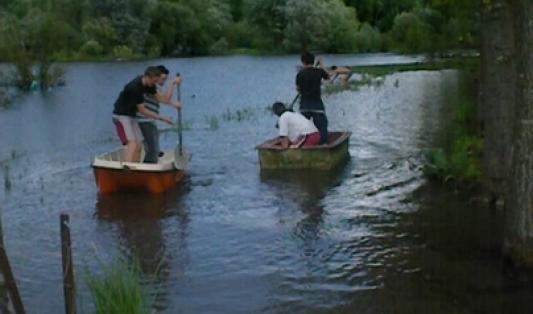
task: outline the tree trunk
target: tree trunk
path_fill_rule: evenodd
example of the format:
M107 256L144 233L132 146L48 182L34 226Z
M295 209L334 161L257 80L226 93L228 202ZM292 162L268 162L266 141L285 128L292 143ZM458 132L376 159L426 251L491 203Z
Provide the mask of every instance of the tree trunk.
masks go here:
M513 137L512 162L512 171L508 204L506 214L506 235L504 245L505 252L519 265L533 266L533 3L529 0L510 0L513 6L515 23L516 65L517 80L515 120L515 125Z
M494 196L503 197L511 163L509 156L511 151L511 142L513 130L515 95L515 72L513 55L514 49L514 31L512 7L504 0L494 0L488 5L484 5L482 9L481 48L481 83L480 96L481 104L479 108L484 126L484 155L483 166L488 189Z

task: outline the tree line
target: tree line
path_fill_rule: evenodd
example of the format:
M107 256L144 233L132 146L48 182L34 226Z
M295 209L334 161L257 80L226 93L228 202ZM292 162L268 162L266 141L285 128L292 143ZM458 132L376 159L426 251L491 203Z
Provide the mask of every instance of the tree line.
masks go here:
M442 0L157 0L4 0L1 5L0 24L2 56L3 61L26 57L37 60L41 58L82 59L103 57L122 58L216 54L245 50L263 53L294 53L305 49L329 53L382 51L421 52L453 48L472 48L477 46L478 20L475 1Z

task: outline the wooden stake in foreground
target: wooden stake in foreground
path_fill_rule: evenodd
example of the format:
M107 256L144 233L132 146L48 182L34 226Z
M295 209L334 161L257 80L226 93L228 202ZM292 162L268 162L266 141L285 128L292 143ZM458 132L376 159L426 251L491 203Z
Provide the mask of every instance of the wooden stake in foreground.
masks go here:
M14 310L16 314L24 314L25 310L20 296L19 291L16 285L15 279L11 269L5 249L3 239L3 233L2 228L0 223L0 265L1 271L5 281L6 287L8 291Z
M64 290L65 306L65 310L66 314L76 314L75 286L74 281L74 275L72 259L71 242L70 232L69 215L64 213L60 215L61 242L62 250L62 260L63 280Z

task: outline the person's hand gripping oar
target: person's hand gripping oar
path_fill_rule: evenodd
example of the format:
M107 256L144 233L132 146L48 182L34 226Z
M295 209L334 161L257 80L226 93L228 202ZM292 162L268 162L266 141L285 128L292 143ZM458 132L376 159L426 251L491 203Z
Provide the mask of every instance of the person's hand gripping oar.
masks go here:
M181 105L178 109L178 119L177 123L178 131L178 142L175 148L174 153L174 166L178 169L182 170L186 170L188 167L189 156L183 148L182 129L182 112L181 93L181 81L180 84L177 84L177 97L178 101ZM180 77L180 73L177 73L177 76Z

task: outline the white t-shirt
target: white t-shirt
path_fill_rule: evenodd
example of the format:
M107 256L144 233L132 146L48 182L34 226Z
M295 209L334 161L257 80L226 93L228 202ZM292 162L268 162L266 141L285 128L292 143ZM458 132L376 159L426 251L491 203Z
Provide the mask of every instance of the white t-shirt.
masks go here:
M278 124L279 124L279 136L287 136L290 142L293 143L297 141L299 137L309 134L313 133L318 132L318 130L312 121L304 117L302 114L288 111L286 111L280 116Z

